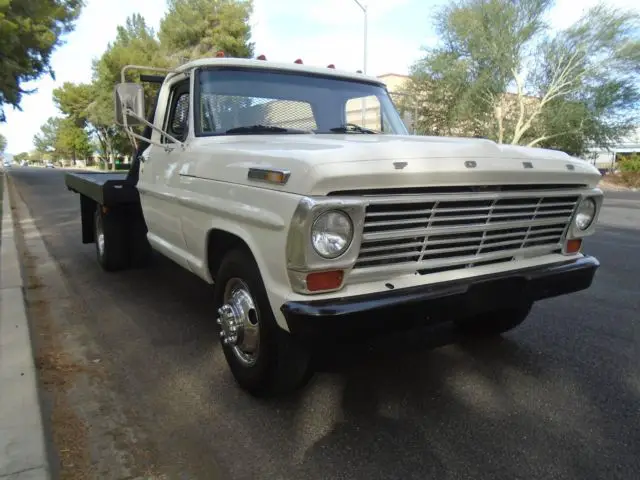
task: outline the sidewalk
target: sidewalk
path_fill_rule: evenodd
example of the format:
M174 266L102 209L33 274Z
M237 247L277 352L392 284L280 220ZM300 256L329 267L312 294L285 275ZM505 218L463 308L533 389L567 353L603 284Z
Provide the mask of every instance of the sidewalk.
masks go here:
M25 307L20 262L16 246L7 183L7 172L2 177L2 223L0 253L0 480L50 480L50 476L37 383L37 376Z

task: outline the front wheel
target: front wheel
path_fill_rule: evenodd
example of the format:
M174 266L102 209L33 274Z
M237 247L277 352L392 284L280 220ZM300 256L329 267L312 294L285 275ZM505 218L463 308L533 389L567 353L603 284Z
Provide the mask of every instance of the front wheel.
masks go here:
M455 321L457 327L465 333L481 336L499 335L515 328L524 322L530 312L532 307L532 303L527 303L517 307L499 309L478 315L460 320Z
M312 374L309 352L288 333L278 326L274 317L258 267L252 256L246 250L233 250L225 256L215 278L214 304L216 309L217 322L220 327L220 338L225 357L235 379L240 386L251 394L260 397L288 393L301 387L309 380Z

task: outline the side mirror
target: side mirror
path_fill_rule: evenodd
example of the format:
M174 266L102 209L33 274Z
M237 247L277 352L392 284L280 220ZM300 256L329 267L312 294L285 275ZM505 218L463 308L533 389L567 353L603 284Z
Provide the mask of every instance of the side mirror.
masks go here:
M126 117L126 123L128 126L141 124L140 118L145 118L144 92L143 85L136 83L120 83L115 86L114 92L115 112L115 122L121 126L125 126L125 111L129 111Z

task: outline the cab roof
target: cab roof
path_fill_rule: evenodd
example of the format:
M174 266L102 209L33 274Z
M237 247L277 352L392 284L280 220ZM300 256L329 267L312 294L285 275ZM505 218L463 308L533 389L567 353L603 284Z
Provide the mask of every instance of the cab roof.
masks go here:
M310 66L299 63L291 63L275 62L264 60L239 58L215 57L207 57L188 62L174 69L174 73L184 73L195 68L208 67L239 67L292 72L312 74L316 74L338 78L377 84L385 87L385 83L375 77L363 74L327 67L322 67Z

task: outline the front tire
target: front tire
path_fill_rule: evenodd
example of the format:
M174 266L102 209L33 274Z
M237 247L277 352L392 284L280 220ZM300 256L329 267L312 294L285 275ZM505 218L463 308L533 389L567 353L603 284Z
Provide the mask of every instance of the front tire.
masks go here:
M218 323L221 329L220 334L221 342L226 360L237 383L253 396L262 397L289 393L305 385L312 376L312 372L309 352L294 339L290 334L279 327L276 323L258 267L250 253L244 250L233 250L225 256L215 278L214 303Z
M493 336L502 334L515 328L524 322L531 311L532 303L528 303L521 306L501 309L496 310L460 320L455 321L456 326L465 333L477 336Z

